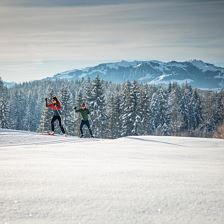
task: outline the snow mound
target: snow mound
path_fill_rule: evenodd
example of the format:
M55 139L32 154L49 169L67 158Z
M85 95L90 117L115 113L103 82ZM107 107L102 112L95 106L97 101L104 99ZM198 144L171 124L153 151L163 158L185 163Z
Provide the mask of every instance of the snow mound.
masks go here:
M36 223L60 224L65 223L97 224L102 223L112 224L137 223L146 224L150 223L195 224L201 223L206 224L222 224L224 219L224 178L223 174L224 166L224 141L216 139L146 136L131 136L115 140L81 139L74 137L46 136L28 132L0 130L0 217L1 223L19 224Z

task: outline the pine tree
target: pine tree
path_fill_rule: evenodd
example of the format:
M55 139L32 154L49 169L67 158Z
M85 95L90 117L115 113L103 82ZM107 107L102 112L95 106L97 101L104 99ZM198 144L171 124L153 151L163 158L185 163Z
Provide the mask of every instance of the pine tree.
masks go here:
M39 123L39 106L37 98L39 98L36 96L38 95L34 96L29 92L26 101L26 106L27 104L25 111L25 115L26 115L24 119L24 129L30 131L36 131L38 127Z
M93 81L92 88L92 90L91 93L88 89L88 93L86 95L88 100L90 112L91 114L92 126L93 132L96 137L98 137L102 138L108 135L107 132L109 131L106 129L107 125L107 117L106 113L105 100L103 87L103 83L101 79L97 76Z
M188 84L186 84L183 88L182 97L180 101L181 111L181 115L182 113L184 123L182 127L186 132L188 136L193 136L195 135L195 131L199 126L202 122L201 102L200 98L196 90L193 90L191 86Z
M131 113L130 117L132 125L133 126L131 131L131 135L139 135L142 125L141 121L142 115L141 107L140 102L141 98L140 95L140 89L139 85L137 81L134 81L131 86L130 91L130 113Z
M181 95L180 106L180 110L183 118L183 124L181 128L181 131L186 133L183 135L187 135L186 134L191 136L192 134L192 127L193 119L194 121L191 105L192 107L191 99L192 101L193 90L191 86L187 83L182 87L181 92L182 90Z
M0 128L9 128L10 121L9 112L9 95L8 90L4 85L2 80L0 76Z
M183 117L181 113L180 103L181 97L180 87L176 84L178 83L170 83L168 91L168 108L170 116L170 130L172 135L180 135L180 131L184 121L183 122Z
M223 124L224 120L224 90L223 90L219 92L218 92L216 96L217 106L217 113L218 113L217 117L217 121L218 125L219 125Z
M202 125L202 112L201 101L199 96L196 90L193 90L193 92L190 102L191 111L192 115L191 118L192 116L191 125L191 130L193 130L197 129L200 125L201 123Z
M11 128L18 130L25 130L25 125L26 109L27 104L26 103L26 97L24 91L21 90L17 88L11 97L10 102L10 112L11 124Z
M152 134L161 135L170 135L169 125L170 123L170 116L168 108L167 95L167 94L163 88L160 88L153 94L150 106L150 126L151 132Z
M108 131L109 129L108 136L106 137L111 138L117 138L121 136L121 130L122 126L121 121L121 100L119 95L113 95L109 98L108 103L108 116L109 114L108 123Z
M93 89L93 84L91 80L90 79L89 77L84 83L84 90L85 94L84 96L84 100L89 106L94 100L92 91ZM83 103L83 98L82 101Z
M69 90L68 91L68 87L63 87L61 91L61 101L63 110L62 111L62 119L63 125L66 131L69 135L74 135L74 116L73 103L72 96Z
M132 114L131 107L131 84L130 82L126 82L122 87L121 100L122 100L121 107L122 112L121 115L121 121L122 127L121 132L121 136L128 136L132 134L133 126L132 120L131 118Z
M217 114L218 104L217 106L216 94L213 92L206 92L202 97L202 103L203 113L202 115L203 119L203 123L200 131L200 135L198 136L207 137L212 137L217 125L217 118L218 118Z
M150 101L148 93L147 88L146 86L142 86L142 88L140 90L140 120L141 126L139 131L139 135L145 135L149 134L149 130L150 114Z
M80 113L75 113L74 118L74 135L76 136L80 136L80 130L81 118L82 120ZM75 105L78 109L80 106L83 102L84 97L82 91L79 91L77 95L77 96Z

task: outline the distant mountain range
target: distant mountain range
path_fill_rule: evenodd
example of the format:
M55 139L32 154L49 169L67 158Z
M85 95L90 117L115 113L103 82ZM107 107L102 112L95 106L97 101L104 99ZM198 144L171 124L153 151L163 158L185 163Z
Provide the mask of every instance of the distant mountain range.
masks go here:
M186 82L190 83L194 87L208 89L219 89L224 88L224 68L216 66L212 64L206 63L200 60L194 60L182 62L173 61L169 62L165 62L152 60L150 61L134 61L130 62L126 61L122 61L113 63L104 63L93 67L89 67L82 69L77 69L56 74L50 79L80 79L89 77L91 79L96 77L97 75L104 80L113 82L118 83L122 83L128 80L131 81L136 80L142 83L155 84L167 84L171 82L185 83Z
M104 80L109 81L116 83L122 83L129 80L130 81L136 80L142 83L155 84L168 84L171 82L184 83L188 82L194 87L204 89L208 89L219 90L224 88L224 68L215 66L215 65L198 60L195 60L180 62L175 61L167 62L153 60L149 61L123 61L111 63L105 63L97 65L92 67L88 67L83 69L76 69L56 74L52 77L48 77L47 79L56 80L60 79L77 80L84 78L88 78L94 79L97 75ZM11 82L4 82L5 86L12 87L17 83Z

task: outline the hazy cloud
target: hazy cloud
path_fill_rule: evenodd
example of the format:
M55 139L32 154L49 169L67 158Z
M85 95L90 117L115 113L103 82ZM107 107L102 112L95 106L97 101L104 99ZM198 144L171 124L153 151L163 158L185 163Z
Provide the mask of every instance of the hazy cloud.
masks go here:
M124 4L129 3L127 4L134 3L149 2L149 0L1 0L1 1L0 5L9 6L19 6L38 7L53 7L70 6L68 7L75 6L88 6L105 5ZM155 2L155 0L150 0L150 2Z
M166 3L171 4L175 4L186 3L186 1L187 0L1 0L0 5L5 6L11 6L32 7L59 7L66 6L70 7L75 6L91 6L106 5L127 4L136 3L134 4L145 3L159 3L163 4ZM188 0L187 2L196 4L199 3L201 4L212 3L214 4L223 2L223 0Z
M21 75L16 80L38 79L41 75L54 73L65 70L87 66L95 63L104 61L149 59L168 60L185 60L196 58L224 65L224 19L223 14L224 2L217 0L191 0L187 1L177 0L160 0L136 1L132 0L106 1L99 0L87 1L72 1L42 0L34 1L22 0L18 1L6 0L0 0L0 28L1 32L0 39L0 73L6 80L15 80L17 72Z

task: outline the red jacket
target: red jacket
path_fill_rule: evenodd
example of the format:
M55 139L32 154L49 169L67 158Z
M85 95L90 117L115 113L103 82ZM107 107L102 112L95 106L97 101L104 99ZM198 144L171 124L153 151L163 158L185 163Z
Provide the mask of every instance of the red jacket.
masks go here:
M59 100L57 105L56 105L52 103L47 105L47 107L51 108L53 110L61 110L62 109L60 101Z

